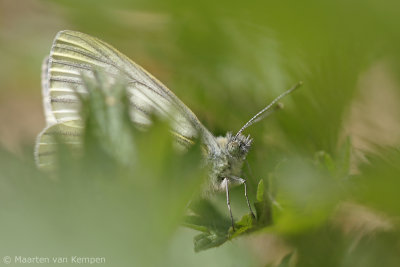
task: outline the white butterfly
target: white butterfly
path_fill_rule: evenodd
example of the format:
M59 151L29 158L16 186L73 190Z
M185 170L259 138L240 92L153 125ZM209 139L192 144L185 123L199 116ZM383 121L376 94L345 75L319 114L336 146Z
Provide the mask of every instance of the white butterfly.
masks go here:
M210 190L225 190L233 229L234 225L229 199L229 187L236 184L244 184L247 203L251 213L251 207L247 197L246 180L240 177L243 164L252 142L249 136L242 135L243 130L260 119L277 101L297 88L300 83L279 96L269 105L253 117L234 135L229 133L224 137L216 137L204 127L193 112L171 91L153 76L110 45L94 37L78 32L65 30L58 33L53 43L49 57L45 59L42 72L42 89L47 126L38 136L35 155L39 167L50 165L55 146L55 135L62 136L64 143L72 145L80 145L82 129L81 119L79 114L80 102L76 95L76 91L85 95L87 91L82 80L82 75L92 77L94 69L103 71L111 81L120 76L128 83L127 88L131 104L130 117L134 124L144 128L152 123L151 114L172 120L171 129L178 142L186 146L191 146L196 138L200 138L206 148L207 154L206 158L211 167L209 177Z

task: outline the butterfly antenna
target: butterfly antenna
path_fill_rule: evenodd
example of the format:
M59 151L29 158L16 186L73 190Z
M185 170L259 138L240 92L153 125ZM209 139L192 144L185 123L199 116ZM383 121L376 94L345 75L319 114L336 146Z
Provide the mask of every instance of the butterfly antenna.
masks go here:
M281 99L287 95L291 93L295 90L299 88L303 83L304 82L300 81L298 83L294 85L294 86L277 97L273 100L270 104L260 111L249 120L238 132L235 136L236 139L243 131L244 130L255 122L255 120L261 116L264 112L268 111L272 107Z

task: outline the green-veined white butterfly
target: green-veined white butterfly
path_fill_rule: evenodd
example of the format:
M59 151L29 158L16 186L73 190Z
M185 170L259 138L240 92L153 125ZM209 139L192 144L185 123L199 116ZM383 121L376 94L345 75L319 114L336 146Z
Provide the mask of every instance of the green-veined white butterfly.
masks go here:
M229 186L237 184L244 184L247 203L252 214L251 206L247 197L246 180L240 177L243 164L252 142L251 138L242 134L243 130L261 118L277 101L297 88L300 83L282 94L266 107L249 120L235 135L229 133L224 137L216 137L205 128L190 109L172 92L159 81L146 71L107 43L83 33L66 30L58 33L54 40L49 57L45 59L42 71L42 88L44 107L47 127L39 134L35 152L36 161L40 167L51 164L51 156L54 150L54 135L62 135L65 143L79 146L82 129L79 112L79 100L75 93L87 93L81 75L92 76L95 69L99 69L111 79L122 76L127 82L127 89L130 96L131 107L130 114L133 123L142 126L151 125L151 115L172 118L171 131L179 142L191 146L196 138L200 138L206 148L207 154L207 161L212 168L209 175L210 187L214 190L226 190L227 203L231 218L233 230L234 224L229 199Z

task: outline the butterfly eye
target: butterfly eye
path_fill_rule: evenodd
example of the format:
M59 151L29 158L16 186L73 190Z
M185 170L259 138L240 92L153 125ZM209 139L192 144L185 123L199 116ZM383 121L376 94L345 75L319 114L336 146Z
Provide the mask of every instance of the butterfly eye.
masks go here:
M239 141L233 140L229 142L228 141L227 148L228 152L232 155L236 155L240 153L240 143L238 142Z

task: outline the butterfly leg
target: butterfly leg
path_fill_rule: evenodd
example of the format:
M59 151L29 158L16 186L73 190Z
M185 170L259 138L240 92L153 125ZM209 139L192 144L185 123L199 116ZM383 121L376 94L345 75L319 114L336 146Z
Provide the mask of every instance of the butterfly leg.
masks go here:
M248 207L253 218L255 218L255 216L252 210L251 205L248 198L247 191L247 186L246 179L244 182L245 196L247 203Z
M230 178L236 181L236 182L240 184L244 184L245 193L245 197L247 202L248 207L252 216L255 217L255 216L252 210L251 205L248 198L247 189L247 183L245 179L238 177L233 176Z
M229 191L228 182L229 184L228 179L229 178L224 178L223 183L225 183L226 195L228 209L230 213L231 221L231 223L233 231L235 231L234 222L234 221L233 217L230 203Z

